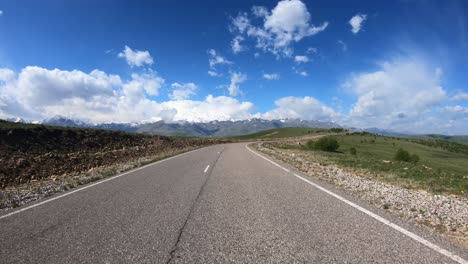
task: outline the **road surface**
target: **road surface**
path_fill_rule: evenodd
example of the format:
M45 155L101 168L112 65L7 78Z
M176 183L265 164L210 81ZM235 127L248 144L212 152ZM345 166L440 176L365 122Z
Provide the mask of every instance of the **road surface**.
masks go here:
M466 252L433 234L405 223L340 192L327 184L311 179L307 182L295 176L293 171L283 164L283 169L249 150L244 143L212 146L181 155L97 184L89 185L70 194L56 196L46 202L33 207L24 207L22 211L5 212L0 217L0 263L458 263L465 263ZM375 218L382 217L393 224L381 222ZM426 246L425 241L434 247ZM397 228L402 228L406 234Z

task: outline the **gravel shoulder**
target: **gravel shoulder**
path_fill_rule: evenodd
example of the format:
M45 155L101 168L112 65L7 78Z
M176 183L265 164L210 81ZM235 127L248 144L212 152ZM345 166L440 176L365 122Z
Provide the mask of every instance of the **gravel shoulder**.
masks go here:
M387 183L379 180L380 176L376 173L365 170L325 163L320 155L313 152L278 148L274 142L252 144L253 148L276 159L281 160L308 175L331 183L350 194L366 201L373 205L384 209L391 213L396 215L403 219L429 228L445 235L468 249L468 199L459 196L434 194L421 190L409 189Z
M204 146L192 146L183 148L166 150L156 154L144 156L130 160L127 162L120 162L110 165L92 168L84 172L79 171L70 173L65 173L59 176L55 175L39 180L33 180L27 183L7 187L0 190L0 212L5 211L28 204L35 201L51 196L55 194L67 191L92 182L98 181L157 161L186 152L194 150Z

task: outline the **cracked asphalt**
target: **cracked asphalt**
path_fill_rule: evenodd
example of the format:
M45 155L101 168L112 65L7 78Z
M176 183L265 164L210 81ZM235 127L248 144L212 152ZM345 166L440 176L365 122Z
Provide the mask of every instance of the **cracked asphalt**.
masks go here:
M167 160L23 211L0 219L0 263L456 263L451 259L363 213L297 178L246 149L244 143L212 146ZM451 252L467 259L467 252L436 234L404 222L347 195L322 182L310 179L318 184Z

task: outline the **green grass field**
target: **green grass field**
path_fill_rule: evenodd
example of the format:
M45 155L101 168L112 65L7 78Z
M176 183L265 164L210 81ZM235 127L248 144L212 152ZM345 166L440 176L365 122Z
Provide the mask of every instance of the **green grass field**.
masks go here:
M266 130L250 134L238 136L232 138L239 139L271 139L280 138L295 137L299 137L307 135L311 135L323 133L329 133L334 132L329 129L313 128L290 127L292 128L282 128Z
M417 138L429 140L443 140L456 143L468 145L468 136L464 135L455 136L451 136L432 134L428 134L430 135L414 136L414 138Z
M377 172L383 172L384 179L393 182L397 181L402 183L408 187L425 189L437 193L445 193L460 194L464 196L468 196L468 151L468 146L457 144L457 148L446 148L442 145L437 147L415 142L405 138L399 138L369 135L353 134L348 135L342 135L334 137L338 140L340 146L337 152L321 152L329 161L348 166L367 169ZM394 158L395 154L399 148L403 148L412 154L416 154L420 157L420 161L416 163L397 161ZM357 151L357 155L352 155L350 150L353 146Z

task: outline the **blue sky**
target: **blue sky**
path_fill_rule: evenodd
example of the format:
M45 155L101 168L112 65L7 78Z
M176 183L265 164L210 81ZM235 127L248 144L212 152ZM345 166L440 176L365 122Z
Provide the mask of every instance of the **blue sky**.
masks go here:
M468 3L464 1L304 1L297 0L269 1L10 1L0 0L0 118L20 117L34 121L60 115L96 122L181 121L237 120L257 117L269 119L286 118L318 119L356 127L375 127L422 133L468 134Z

